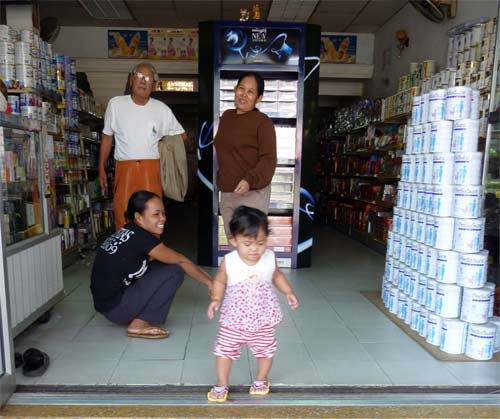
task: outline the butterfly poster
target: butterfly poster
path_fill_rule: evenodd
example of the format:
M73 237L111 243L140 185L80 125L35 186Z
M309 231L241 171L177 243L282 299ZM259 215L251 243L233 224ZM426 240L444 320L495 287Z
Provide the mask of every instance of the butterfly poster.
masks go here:
M110 29L108 32L108 57L113 58L146 58L148 54L148 48L147 31L137 30L132 30Z
M357 35L333 34L323 34L321 36L321 62L340 63L345 63L352 64L356 63L357 39Z

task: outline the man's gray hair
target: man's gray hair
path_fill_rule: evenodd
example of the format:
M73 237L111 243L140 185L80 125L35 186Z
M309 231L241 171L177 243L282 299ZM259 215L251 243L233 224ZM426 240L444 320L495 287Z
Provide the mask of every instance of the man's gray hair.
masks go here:
M135 66L134 67L131 72L132 75L135 75L137 73L138 69L142 67L142 68L146 67L150 69L153 73L154 81L157 82L159 81L159 77L158 73L156 69L150 62L144 61L145 62L141 62Z

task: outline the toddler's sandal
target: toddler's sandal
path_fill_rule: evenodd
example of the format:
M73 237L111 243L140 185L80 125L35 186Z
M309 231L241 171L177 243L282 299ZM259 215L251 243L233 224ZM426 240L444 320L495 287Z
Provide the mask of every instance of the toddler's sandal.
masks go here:
M252 395L267 395L270 391L270 382L266 381L254 381L249 390L249 394Z
M207 397L208 401L213 402L217 402L221 403L226 401L227 399L228 394L229 390L227 386L221 387L213 386L209 392L207 393Z

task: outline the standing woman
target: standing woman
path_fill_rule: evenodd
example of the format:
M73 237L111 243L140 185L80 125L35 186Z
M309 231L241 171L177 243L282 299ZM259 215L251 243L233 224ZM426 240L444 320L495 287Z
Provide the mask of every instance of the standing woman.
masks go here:
M166 220L163 202L157 194L147 191L139 191L132 194L129 200L125 217L129 221L121 229L107 238L99 248L94 263L91 278L91 288L95 309L113 323L128 325L128 336L152 339L167 338L170 333L161 326L165 321L176 293L183 281L185 274L206 285L210 293L212 286L212 280L210 276L184 256L165 246L159 238L163 231Z
M226 236L230 238L229 222L235 209L242 205L256 208L267 214L271 195L271 182L276 166L276 134L272 120L266 115L258 110L255 106L263 99L264 87L264 80L258 73L248 72L241 76L235 88L235 104L236 108L225 111L220 120L218 129L214 142L218 163L217 186L221 193L220 211L223 218Z

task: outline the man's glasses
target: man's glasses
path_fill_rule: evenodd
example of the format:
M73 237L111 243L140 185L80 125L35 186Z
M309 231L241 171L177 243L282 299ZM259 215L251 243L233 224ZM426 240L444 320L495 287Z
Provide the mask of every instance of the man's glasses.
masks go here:
M147 83L153 83L154 81L154 76L150 76L146 75L141 72L136 72L135 71L134 76L138 81L144 81Z

